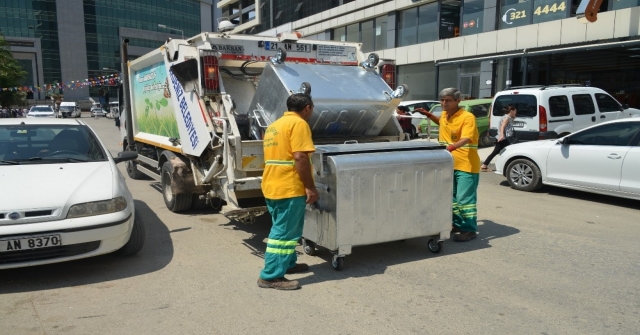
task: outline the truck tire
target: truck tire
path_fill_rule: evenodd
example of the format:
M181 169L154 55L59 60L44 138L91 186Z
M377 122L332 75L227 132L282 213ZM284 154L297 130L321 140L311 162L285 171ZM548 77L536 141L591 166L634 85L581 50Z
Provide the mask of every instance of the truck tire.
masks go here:
M161 182L162 192L165 204L168 209L173 212L178 212L186 210L191 208L192 200L192 195L188 193L184 193L174 194L172 190L171 185L173 181L173 166L168 160L162 165L161 178Z
M126 256L133 255L140 251L144 245L145 241L146 233L144 222L141 218L141 216L137 210L135 212L134 221L131 234L129 240L123 247L116 251L116 254L120 256Z
M130 178L134 180L136 180L143 179L145 175L137 169L137 165L138 164L133 161L127 161L125 164L127 173Z

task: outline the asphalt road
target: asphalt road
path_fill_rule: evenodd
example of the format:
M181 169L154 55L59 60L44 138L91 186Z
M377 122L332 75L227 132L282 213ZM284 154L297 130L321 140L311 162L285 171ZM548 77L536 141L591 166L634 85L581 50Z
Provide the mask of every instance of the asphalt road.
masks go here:
M338 273L330 265L331 254L326 250L313 257L303 254L299 245L300 261L310 263L311 273L289 276L302 282L303 289L289 292L258 288L256 284L269 227L269 217L263 216L252 226L232 222L211 210L173 214L166 209L155 181L126 179L145 220L148 235L144 249L134 257L124 258L108 255L78 261L28 268L0 271L0 334L280 334L284 333L339 334L638 334L640 329L640 247L640 202L547 187L536 193L526 193L510 189L504 178L492 173L481 173L478 209L480 236L469 243L445 242L443 253L436 255L428 251L425 238L354 248L352 255L346 257L344 271ZM85 112L84 118L99 134L114 154L118 152L118 132L111 119L88 119Z

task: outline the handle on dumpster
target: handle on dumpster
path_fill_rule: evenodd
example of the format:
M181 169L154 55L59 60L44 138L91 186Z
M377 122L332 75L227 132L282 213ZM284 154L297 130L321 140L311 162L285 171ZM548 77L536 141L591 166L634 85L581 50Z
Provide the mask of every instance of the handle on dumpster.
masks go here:
M358 144L358 141L356 140L348 140L343 143L345 144Z
M315 202L307 205L307 210L314 212L315 212L319 213L317 214L328 213L328 211L320 207L318 201Z

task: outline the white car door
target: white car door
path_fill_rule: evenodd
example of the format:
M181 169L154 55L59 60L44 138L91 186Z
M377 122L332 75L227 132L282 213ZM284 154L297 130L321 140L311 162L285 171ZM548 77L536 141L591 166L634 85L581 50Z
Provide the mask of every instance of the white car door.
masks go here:
M568 137L566 144L557 144L550 150L547 159L547 181L552 182L581 187L604 189L614 191L619 191L622 171L622 164L630 148L629 143L637 131L637 126L630 122L615 122L601 125L580 131Z
M619 103L613 98L607 94L603 93L595 93L594 95L598 107L599 113L599 118L598 122L602 122L614 120L620 118L622 109Z
M622 164L622 168L620 186L620 191L628 193L636 194L640 195L640 146L636 142L636 146L631 148L627 153L624 159Z

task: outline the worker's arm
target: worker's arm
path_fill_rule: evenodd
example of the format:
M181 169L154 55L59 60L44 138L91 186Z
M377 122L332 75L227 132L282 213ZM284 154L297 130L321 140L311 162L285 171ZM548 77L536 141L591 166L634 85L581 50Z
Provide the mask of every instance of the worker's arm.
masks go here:
M307 197L306 203L309 204L316 202L319 198L319 194L315 186L314 181L312 177L310 159L308 153L304 152L294 152L293 155L295 162L295 168L304 186Z
M468 138L461 138L461 139L453 144L451 144L447 146L447 150L450 152L455 150L471 142L472 141Z
M440 120L439 118L428 111L422 108L413 109L426 116L433 122L438 125Z

